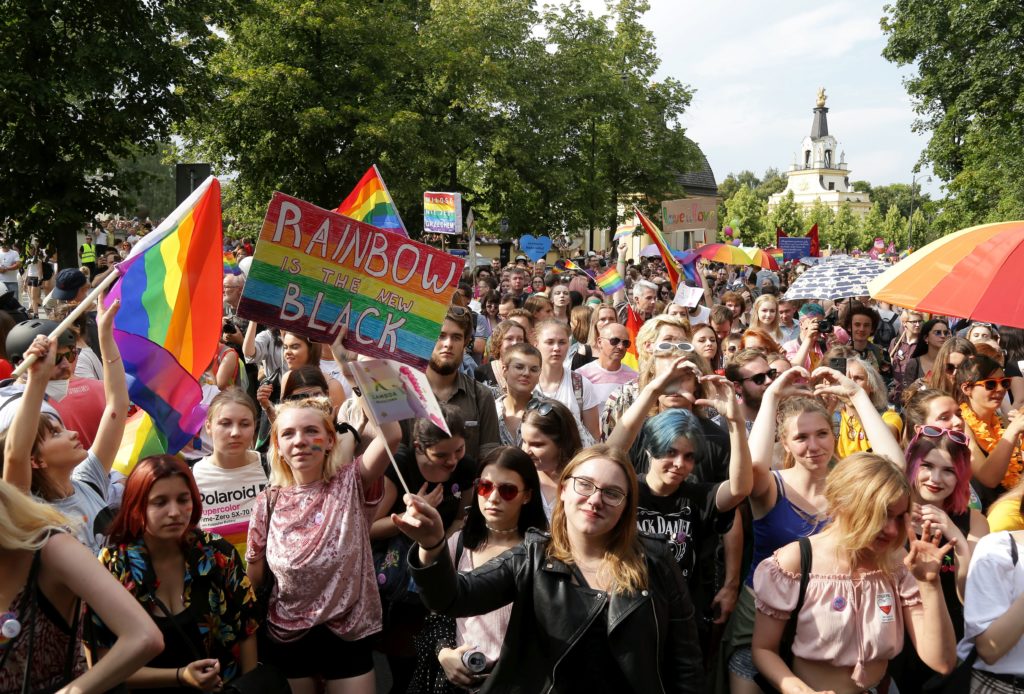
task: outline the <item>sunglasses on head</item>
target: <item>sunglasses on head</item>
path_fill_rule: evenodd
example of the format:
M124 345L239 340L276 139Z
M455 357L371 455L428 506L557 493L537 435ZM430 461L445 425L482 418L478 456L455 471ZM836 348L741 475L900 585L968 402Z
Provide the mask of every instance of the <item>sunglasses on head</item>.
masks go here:
M774 381L778 374L778 370L771 367L768 371L756 374L752 376L741 378L740 382L746 381L748 380L759 386L764 384L766 380L770 380Z
M651 351L655 353L665 353L677 350L692 352L693 350L693 344L686 342L681 342L677 343L669 342L663 342L652 345Z
M1002 378L990 378L972 382L971 386L976 386L983 385L987 391L993 391L1000 387L1004 390L1009 390L1011 381L1011 379L1006 377Z
M552 402L541 399L534 398L529 401L526 407L526 411L537 411L542 416L546 416L552 412L553 408L553 404Z
M448 309L448 313L458 317L462 317L467 315L471 312L468 308L454 305L450 305Z
M620 343L623 347L628 349L632 344L631 340L627 338L609 337L611 338L604 338L608 343L614 347L620 346Z
M482 497L489 497L496 488L499 495L504 501L512 501L520 494L521 490L518 486L510 483L502 483L496 484L489 480L479 479L475 481L475 487L478 495Z
M944 435L949 438L952 442L962 445L967 445L968 441L968 437L962 432L952 429L944 429L928 425L917 427L917 432L915 436L911 441L911 445L915 442L922 436L930 438L939 438Z

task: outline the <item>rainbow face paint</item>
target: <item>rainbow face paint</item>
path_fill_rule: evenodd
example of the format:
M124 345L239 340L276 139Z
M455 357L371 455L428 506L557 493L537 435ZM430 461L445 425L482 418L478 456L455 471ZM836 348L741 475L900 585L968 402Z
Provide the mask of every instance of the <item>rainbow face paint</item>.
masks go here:
M323 443L324 445L324 439L320 437L313 438L313 441L311 447L311 451L316 452L324 452Z

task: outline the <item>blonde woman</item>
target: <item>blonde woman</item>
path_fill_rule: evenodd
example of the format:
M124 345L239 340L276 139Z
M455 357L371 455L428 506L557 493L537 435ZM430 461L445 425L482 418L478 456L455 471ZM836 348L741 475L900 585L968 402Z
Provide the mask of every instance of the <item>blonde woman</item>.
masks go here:
M140 604L97 562L95 556L68 532L68 519L51 506L35 502L11 485L0 480L0 563L4 568L0 575L0 627L7 643L0 647L0 692L101 692L115 687L164 649L162 635ZM81 649L80 620L83 600L103 619L117 638L107 656L87 671Z
M268 604L266 648L261 647L261 657L284 672L294 694L311 694L317 690L317 679L325 679L327 694L375 691L370 640L381 628L381 608L370 548L369 529L375 506L383 496L380 480L390 462L387 450L396 448L401 436L397 423L385 424L362 456L353 460L351 438L335 434L331 403L325 398L308 398L279 404L271 430L271 486L256 498L250 522L247 553L248 574L255 590L264 584L269 566L276 581ZM337 657L325 660L317 654L329 651Z
M592 353L596 352L598 348L598 338L600 334L600 330L609 323L618 322L616 310L613 306L606 304L601 304L594 307L587 342Z
M941 531L935 532L931 521L924 521L920 538L915 534L908 515L911 489L905 473L888 458L868 453L858 453L841 461L829 475L824 492L832 519L823 531L807 539L786 545L758 565L753 578L757 612L753 637L753 662L762 675L780 691L869 691L884 678L890 659L903 651L905 630L923 662L938 673L948 674L956 664L956 639L939 580L943 556L954 546L954 540L940 547ZM810 553L807 582L792 644L792 662L787 663L779 653L784 630L798 599L803 572L801 554ZM902 549L909 538L909 553Z
M622 451L602 444L580 451L562 471L550 535L528 532L524 544L507 551L472 573L456 575L445 547L444 529L437 511L420 496L407 495L408 511L394 522L420 546L410 554L410 565L423 600L431 609L455 617L483 614L512 603L512 614L498 660L486 684L487 691L584 691L705 692L692 605L680 571L663 542L639 536L636 525L638 482L631 462Z
M760 296L755 300L751 309L749 328L762 330L768 334L775 342L780 344L784 341L779 324L778 305L778 298L770 294L765 294Z

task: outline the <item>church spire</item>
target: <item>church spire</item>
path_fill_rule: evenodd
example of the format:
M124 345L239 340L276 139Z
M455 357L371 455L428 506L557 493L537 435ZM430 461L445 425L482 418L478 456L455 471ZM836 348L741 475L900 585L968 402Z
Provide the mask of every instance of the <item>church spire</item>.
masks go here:
M813 140L828 136L827 113L829 109L825 105L827 97L823 86L818 92L816 106L813 111L814 115L810 136Z

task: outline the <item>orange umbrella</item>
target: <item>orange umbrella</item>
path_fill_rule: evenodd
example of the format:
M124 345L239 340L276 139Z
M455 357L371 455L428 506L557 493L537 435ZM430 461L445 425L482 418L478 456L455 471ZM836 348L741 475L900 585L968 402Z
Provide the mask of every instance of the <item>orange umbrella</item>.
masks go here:
M989 224L968 228L934 241L901 261L867 284L870 295L877 300L933 314L967 318L1016 327L1024 327L1024 292L1020 291L1024 274L1024 220Z

